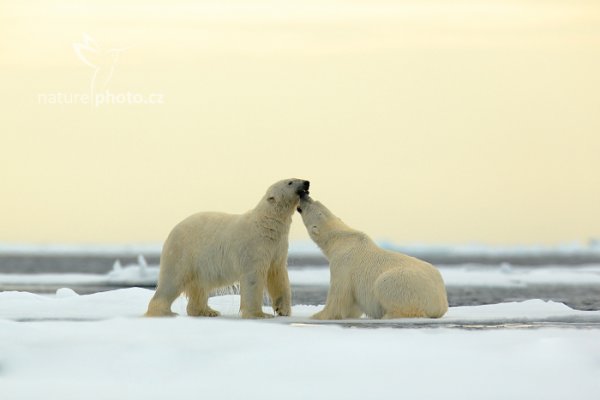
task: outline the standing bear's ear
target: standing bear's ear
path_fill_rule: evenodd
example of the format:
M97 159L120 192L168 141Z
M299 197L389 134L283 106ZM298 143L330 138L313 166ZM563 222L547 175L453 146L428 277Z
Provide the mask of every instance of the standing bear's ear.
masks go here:
M314 235L319 235L319 230L317 226L313 226L312 225L311 230Z
M276 192L278 191L269 191L267 195L267 201L272 205L276 204L276 203L280 202L280 195Z

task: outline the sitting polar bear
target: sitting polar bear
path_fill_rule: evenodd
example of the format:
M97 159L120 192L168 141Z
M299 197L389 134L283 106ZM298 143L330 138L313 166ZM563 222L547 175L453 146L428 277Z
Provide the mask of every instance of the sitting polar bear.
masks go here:
M372 318L390 318L419 317L440 318L447 312L448 306L446 290L441 274L435 267L421 260L405 255L381 249L364 233L351 229L319 202L314 201L306 195L300 202L298 209L309 234L313 240L322 250L330 263L330 285L325 308L311 317L315 319L339 319L360 317L363 313Z
M208 306L207 301L212 290L240 282L241 310L242 318L258 318L273 317L262 312L264 287L268 290L274 311L279 315L288 316L291 312L291 293L286 266L288 246L288 238L292 217L300 198L308 194L309 181L297 179L287 179L273 184L255 208L241 215L210 212L192 215L173 228L163 247L157 289L148 306L146 316L168 316L175 315L171 310L172 303L182 292L188 296L187 314L191 316L216 316L220 314Z

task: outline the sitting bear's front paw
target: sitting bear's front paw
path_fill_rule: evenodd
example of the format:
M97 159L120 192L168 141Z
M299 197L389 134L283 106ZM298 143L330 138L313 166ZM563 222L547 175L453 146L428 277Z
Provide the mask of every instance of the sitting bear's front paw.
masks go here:
M311 319L320 320L324 320L331 319L322 311L315 314L310 317Z
M338 320L343 319L341 315L337 314L333 314L325 310L323 310L315 314L310 317L311 319L320 320Z

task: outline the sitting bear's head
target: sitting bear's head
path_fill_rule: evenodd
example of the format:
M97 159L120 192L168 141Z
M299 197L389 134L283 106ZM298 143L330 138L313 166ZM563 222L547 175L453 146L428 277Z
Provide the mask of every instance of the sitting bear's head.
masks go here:
M289 211L290 215L297 206L300 199L308 196L309 192L310 181L292 178L279 181L269 187L265 195L264 199L268 205L279 211Z
M310 236L315 242L319 243L319 239L322 234L334 230L342 221L332 213L332 212L319 202L314 200L307 195L300 200L297 210L301 215L304 223Z

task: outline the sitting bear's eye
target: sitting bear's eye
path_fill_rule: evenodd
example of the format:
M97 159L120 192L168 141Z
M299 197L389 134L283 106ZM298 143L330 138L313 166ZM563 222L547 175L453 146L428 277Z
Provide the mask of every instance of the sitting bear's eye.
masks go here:
M289 181L288 184L288 185L292 185L293 183L293 181Z

